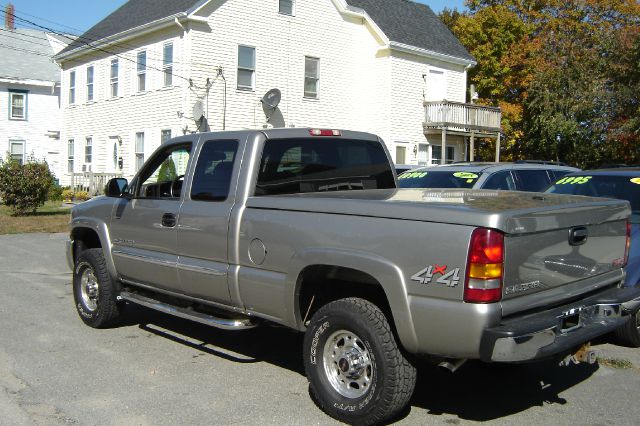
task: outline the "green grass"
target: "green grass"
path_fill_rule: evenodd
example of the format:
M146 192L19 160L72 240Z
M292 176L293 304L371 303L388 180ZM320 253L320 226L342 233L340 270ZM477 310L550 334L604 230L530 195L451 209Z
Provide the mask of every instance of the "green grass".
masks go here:
M597 359L599 364L607 366L611 368L620 369L630 369L634 368L633 363L629 361L624 359L612 358L604 358L598 357Z
M62 206L62 202L46 202L45 205L38 209L35 213L23 216L13 216L12 210L8 207L4 205L0 205L0 234L33 233L48 233L67 232L69 228L70 214L70 209Z

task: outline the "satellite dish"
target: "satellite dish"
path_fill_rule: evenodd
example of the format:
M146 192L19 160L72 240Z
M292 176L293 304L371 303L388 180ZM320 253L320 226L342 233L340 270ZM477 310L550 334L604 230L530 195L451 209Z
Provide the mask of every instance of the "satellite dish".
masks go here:
M199 120L203 117L204 113L204 107L202 101L199 100L194 103L192 110L192 116L195 121Z
M281 90L275 88L268 91L263 97L261 101L264 105L272 109L276 108L280 102L281 98Z

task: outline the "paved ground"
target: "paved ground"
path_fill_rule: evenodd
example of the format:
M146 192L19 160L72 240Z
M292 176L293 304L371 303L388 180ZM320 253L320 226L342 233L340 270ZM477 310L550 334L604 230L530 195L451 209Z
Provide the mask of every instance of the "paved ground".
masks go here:
M130 309L121 328L97 331L83 325L73 307L69 272L65 264L63 245L65 235L0 235L0 425L163 425L210 424L285 425L336 424L315 407L309 398L301 360L301 336L281 328L263 328L240 332L224 332L189 322L164 316L142 308ZM601 342L597 347L601 357L629 361L636 366L627 370L601 365L583 365L561 368L549 363L525 366L503 366L468 363L454 375L429 368L422 369L412 407L397 424L405 425L486 423L490 425L515 424L541 424L634 425L639 423L640 409L637 399L640 389L640 351L617 347Z

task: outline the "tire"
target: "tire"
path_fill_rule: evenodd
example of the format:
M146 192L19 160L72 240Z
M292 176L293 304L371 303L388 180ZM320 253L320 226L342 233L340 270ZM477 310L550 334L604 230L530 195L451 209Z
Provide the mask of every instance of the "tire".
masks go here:
M315 313L311 320L304 339L304 361L311 397L324 412L336 419L346 423L361 425L376 424L392 418L400 413L408 404L413 394L416 381L416 369L405 357L398 346L386 317L378 307L368 301L357 298L349 298L332 302L324 306Z
M117 290L113 280L107 270L104 255L99 247L82 251L78 256L74 267L73 280L73 291L75 304L79 315L84 323L94 328L103 328L114 324L119 316L119 309L117 301Z
M631 317L625 324L616 330L615 329L615 334L619 342L627 346L635 348L640 348L640 313L636 311Z

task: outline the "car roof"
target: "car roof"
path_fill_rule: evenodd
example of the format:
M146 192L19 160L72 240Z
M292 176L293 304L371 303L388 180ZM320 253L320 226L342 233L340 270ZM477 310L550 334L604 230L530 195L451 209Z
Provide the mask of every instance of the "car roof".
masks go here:
M578 172L580 169L574 167L557 165L541 164L521 163L503 162L499 163L479 162L464 162L452 164L422 167L411 171L456 171L463 170L469 172L494 172L502 170L546 170L550 169L557 170L565 170L571 172Z
M579 175L587 175L618 176L631 176L633 177L640 176L640 167L632 167L626 168L593 169L595 170L585 170L578 172L574 172L566 176Z

